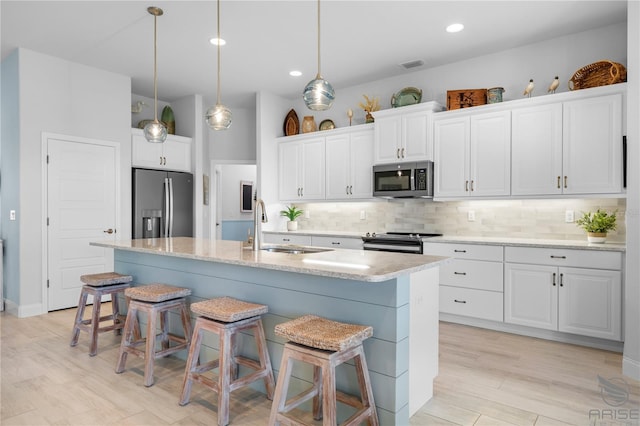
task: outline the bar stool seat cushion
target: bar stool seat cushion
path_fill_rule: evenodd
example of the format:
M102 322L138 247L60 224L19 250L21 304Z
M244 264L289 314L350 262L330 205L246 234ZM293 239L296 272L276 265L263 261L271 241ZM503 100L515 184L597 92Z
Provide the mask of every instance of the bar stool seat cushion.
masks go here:
M275 334L284 337L293 342L318 349L333 351L340 351L357 346L364 340L372 336L374 329L370 326L366 326L342 323L313 315L305 315L297 319L276 325L275 330Z
M128 288L125 292L125 296L138 301L149 302L156 303L188 296L191 294L191 289L179 287L158 283L151 283L151 284L135 287Z
M94 287L99 287L108 285L128 283L133 279L131 275L125 275L114 272L103 272L105 273L90 274L81 276L80 279L84 284Z
M228 297L219 297L191 304L191 310L197 314L216 321L227 322L234 322L261 315L268 312L268 306L259 304L252 303Z

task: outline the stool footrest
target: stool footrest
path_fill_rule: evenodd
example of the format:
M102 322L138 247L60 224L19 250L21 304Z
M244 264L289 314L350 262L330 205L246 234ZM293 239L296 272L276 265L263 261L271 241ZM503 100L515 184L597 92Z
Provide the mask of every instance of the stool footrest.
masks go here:
M280 415L288 413L288 412L318 395L318 388L312 387L286 401L283 408L279 412Z

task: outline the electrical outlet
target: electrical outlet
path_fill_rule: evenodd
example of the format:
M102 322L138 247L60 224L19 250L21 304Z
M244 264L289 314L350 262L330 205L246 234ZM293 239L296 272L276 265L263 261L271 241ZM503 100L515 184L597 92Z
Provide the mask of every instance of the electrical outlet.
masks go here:
M16 219L16 211L14 210L10 210L10 219L11 221L15 221Z
M568 223L573 223L575 219L573 210L566 210L565 213L565 222Z
M468 212L468 221L470 221L471 222L476 220L475 213L475 211L471 210L469 211Z
M365 210L361 210L360 213L360 220L366 220L366 212Z
M309 219L310 217L310 212L309 210L305 210L304 215L305 219Z

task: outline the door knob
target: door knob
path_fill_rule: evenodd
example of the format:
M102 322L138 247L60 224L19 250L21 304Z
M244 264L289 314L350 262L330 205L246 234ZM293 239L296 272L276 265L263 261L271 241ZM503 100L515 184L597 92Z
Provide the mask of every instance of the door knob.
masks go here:
M108 229L103 231L103 233L111 234L115 233L115 230L110 228Z

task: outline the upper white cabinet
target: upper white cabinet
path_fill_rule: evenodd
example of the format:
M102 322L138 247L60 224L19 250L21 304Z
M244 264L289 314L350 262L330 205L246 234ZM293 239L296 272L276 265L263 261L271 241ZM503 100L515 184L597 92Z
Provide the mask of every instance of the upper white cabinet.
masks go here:
M326 137L326 199L351 199L372 198L373 136L373 129L344 133Z
M442 111L443 107L435 102L428 102L419 104L374 112L375 121L374 152L374 164L413 161L431 160L433 156L433 142L431 136L431 125L433 112Z
M501 197L510 195L510 162L511 130L510 111L498 111L484 114L461 114L453 116L436 117L434 121L434 138L435 142L434 153L434 198L457 197Z
M609 193L620 193L622 189L622 94L592 97L525 108L516 108L512 112L512 195L604 194Z
M138 129L132 129L132 166L147 168L188 172L192 172L191 158L192 142L191 138L173 135L168 135L165 143L149 143L145 138L142 130Z
M279 146L279 189L280 199L284 201L313 200L321 200L325 198L325 138L317 136L310 138L298 139L293 141L281 142Z

